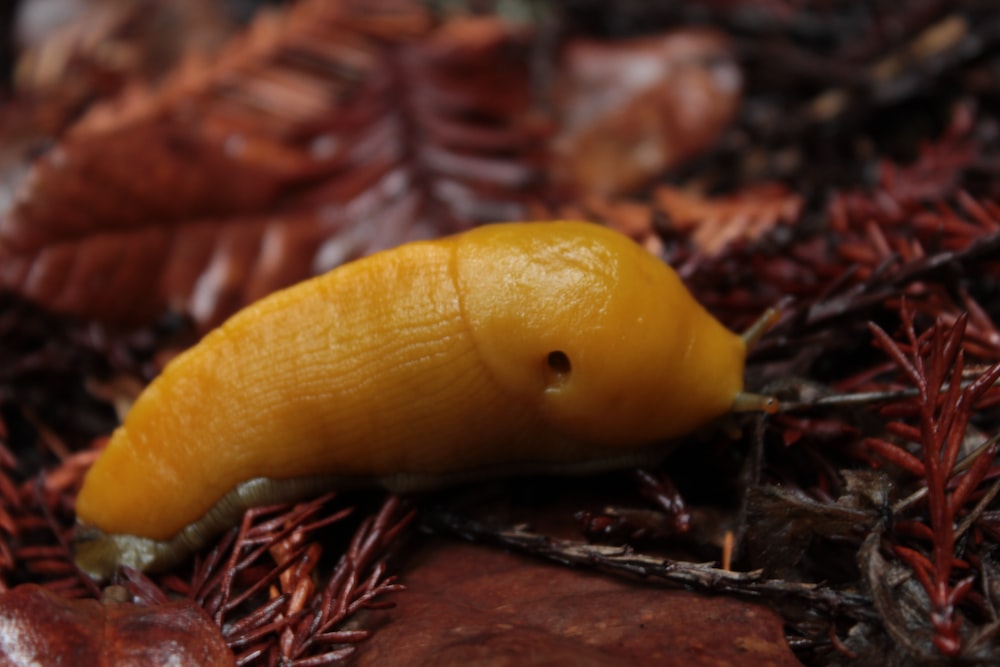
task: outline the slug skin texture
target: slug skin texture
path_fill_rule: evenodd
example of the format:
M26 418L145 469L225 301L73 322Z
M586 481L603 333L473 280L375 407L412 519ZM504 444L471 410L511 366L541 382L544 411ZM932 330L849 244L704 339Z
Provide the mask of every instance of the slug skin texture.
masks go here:
M586 222L492 224L441 240L412 243L364 258L279 292L245 308L174 361L143 392L89 473L77 500L77 517L89 536L134 536L157 543L172 540L247 481L328 477L409 489L462 478L463 471L574 470L628 463L630 452L644 451L650 444L683 435L728 411L743 385L745 343L710 316L693 298L670 268L621 234ZM103 561L123 560L113 548L99 557ZM246 502L267 502L266 489ZM120 563L101 562L105 572Z

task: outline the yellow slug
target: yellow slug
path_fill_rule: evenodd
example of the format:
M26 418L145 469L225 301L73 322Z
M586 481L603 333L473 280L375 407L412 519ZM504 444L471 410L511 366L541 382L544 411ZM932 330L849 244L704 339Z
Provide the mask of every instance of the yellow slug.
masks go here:
M87 476L77 500L79 565L95 576L108 576L120 563L145 570L169 565L236 520L247 506L297 497L332 485L373 484L395 491L415 490L482 476L524 471L583 472L640 463L663 451L663 441L686 433L733 409L765 409L768 399L742 393L746 341L722 326L694 300L671 269L620 233L585 222L493 224L440 240L410 243L354 262L274 294L244 309L172 362L142 393Z

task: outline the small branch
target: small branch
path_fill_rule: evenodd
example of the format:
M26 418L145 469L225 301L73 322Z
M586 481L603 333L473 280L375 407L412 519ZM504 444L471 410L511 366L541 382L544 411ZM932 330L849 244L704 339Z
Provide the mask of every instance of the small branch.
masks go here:
M521 526L502 528L442 511L427 510L420 513L422 524L433 531L455 534L470 541L497 544L510 549L568 565L588 567L621 577L657 580L704 592L723 593L753 598L784 599L807 603L814 610L824 610L832 614L854 619L874 620L877 616L871 608L872 600L866 596L837 590L825 585L764 578L763 571L737 572L720 569L711 565L678 561L636 552L627 547L613 547L559 539L531 532Z

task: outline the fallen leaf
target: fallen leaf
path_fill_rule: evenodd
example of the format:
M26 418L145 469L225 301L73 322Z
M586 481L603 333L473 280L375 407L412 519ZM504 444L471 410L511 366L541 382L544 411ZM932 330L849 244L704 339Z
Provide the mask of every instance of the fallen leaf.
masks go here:
M0 667L67 664L77 667L188 665L220 666L235 665L235 660L217 627L199 606L187 600L148 606L122 602L101 603L95 600L67 600L34 584L25 584L0 596Z
M594 667L648 666L800 665L783 640L781 617L764 607L722 597L712 597L671 589L635 585L588 573L533 561L494 549L436 540L413 555L409 571L401 577L407 592L398 596L389 621L359 650L355 664L361 667L404 665L463 666L473 664L479 667L566 665Z
M0 285L53 309L117 323L141 324L170 308L191 314L203 328L212 327L244 304L350 259L410 240L460 229L480 220L516 217L540 174L531 156L544 149L540 127L531 121L526 36L496 18L456 19L434 28L421 3L305 0L284 13L264 13L212 61L190 56L158 89L134 84L113 100L96 105L33 165L17 189L12 209L0 221Z
M576 41L567 46L563 67L562 93L558 99L561 133L555 143L555 179L575 186L580 192L607 196L620 195L635 190L660 172L705 149L735 117L741 97L742 75L723 34L706 30L690 29L665 35L614 42Z
M17 17L16 36L20 47L14 74L18 94L46 100L57 99L69 106L84 105L89 97L114 93L127 79L136 77L153 79L161 75L185 52L211 53L231 31L231 21L218 3L184 0L150 5L139 0L97 0L90 2L53 2L44 3L24 3Z

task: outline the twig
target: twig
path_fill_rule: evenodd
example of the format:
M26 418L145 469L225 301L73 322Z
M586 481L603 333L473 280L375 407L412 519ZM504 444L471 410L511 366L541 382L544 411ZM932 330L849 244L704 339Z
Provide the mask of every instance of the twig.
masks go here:
M850 618L871 620L877 618L871 607L872 602L868 596L834 589L823 584L797 582L764 578L763 571L737 572L721 569L708 564L684 562L636 552L627 547L613 547L560 539L531 532L522 526L499 527L444 511L428 510L420 514L422 525L434 531L456 534L470 541L492 543L511 549L564 564L592 568L621 577L652 579L706 592L731 594L754 598L793 599L829 613Z

